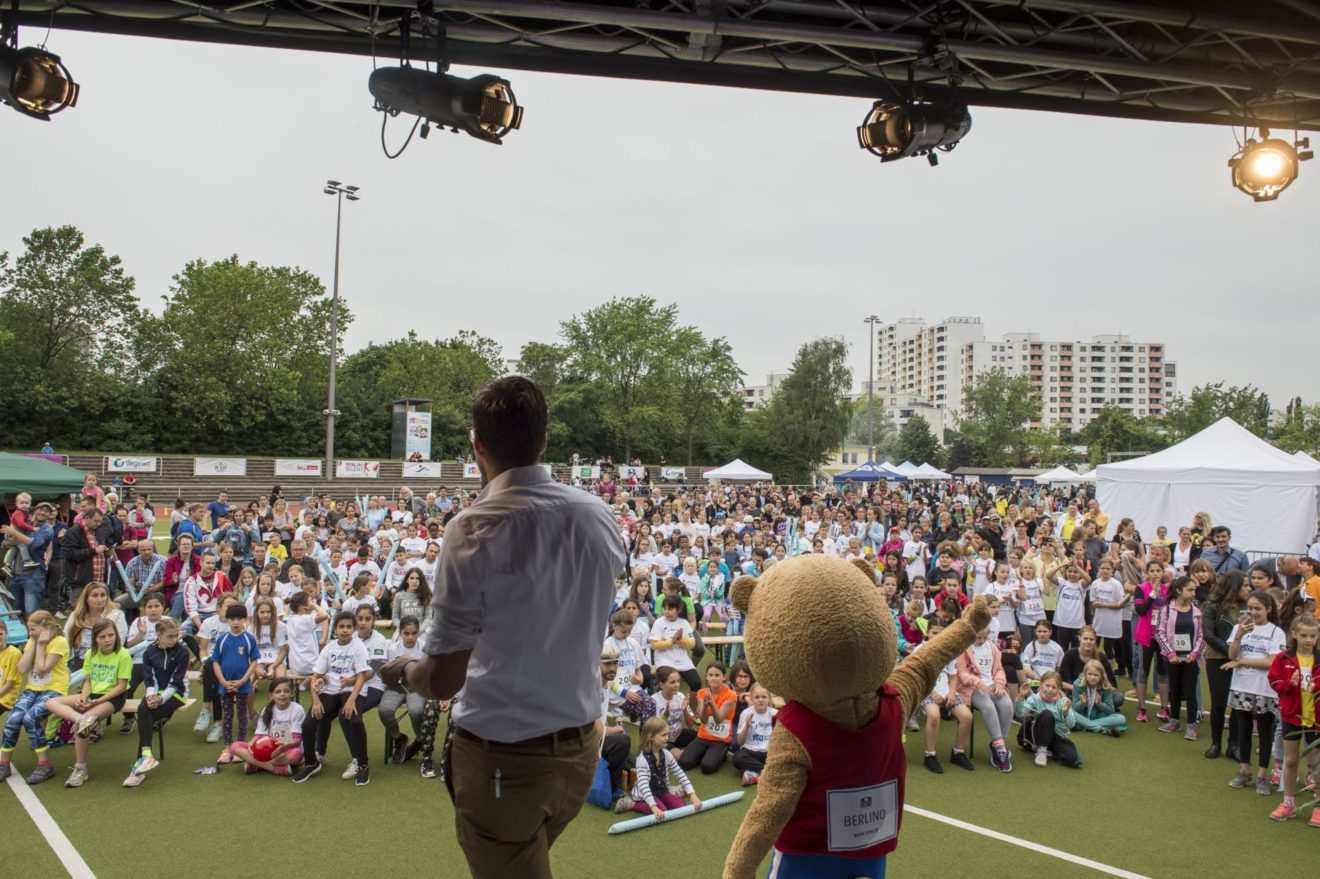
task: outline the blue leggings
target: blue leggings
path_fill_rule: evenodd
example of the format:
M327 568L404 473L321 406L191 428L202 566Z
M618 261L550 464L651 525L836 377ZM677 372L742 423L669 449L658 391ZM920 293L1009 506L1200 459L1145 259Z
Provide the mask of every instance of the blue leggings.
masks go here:
M36 691L24 690L19 696L5 721L0 749L11 752L17 745L20 729L26 730L32 748L35 753L43 752L49 747L45 734L45 722L50 713L46 707L46 701L59 694L51 690Z
M767 879L885 879L887 856L868 858L849 858L825 855L809 855L786 854L776 849L773 853Z

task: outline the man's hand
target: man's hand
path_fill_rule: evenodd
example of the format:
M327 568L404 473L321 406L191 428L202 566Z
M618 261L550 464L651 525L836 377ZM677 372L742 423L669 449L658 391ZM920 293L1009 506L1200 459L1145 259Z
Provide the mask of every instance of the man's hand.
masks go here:
M382 681L388 689L401 693L406 692L406 673L408 664L417 660L407 657L400 657L383 665L378 672Z

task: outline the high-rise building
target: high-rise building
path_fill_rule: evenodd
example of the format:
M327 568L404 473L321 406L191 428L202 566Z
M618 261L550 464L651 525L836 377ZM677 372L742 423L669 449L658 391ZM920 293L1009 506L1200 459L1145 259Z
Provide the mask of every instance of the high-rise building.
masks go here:
M749 411L769 401L782 381L788 377L789 373L772 373L767 376L767 381L764 385L750 386L745 386L740 389L740 397L743 401L745 410Z
M962 383L973 385L978 375L997 367L1012 375L1027 375L1040 398L1041 418L1037 424L1079 430L1106 406L1115 406L1139 417L1163 415L1173 392L1173 372L1167 373L1162 342L1138 342L1125 335L1099 335L1084 341L1042 341L1038 333L1010 333L995 341L977 341L964 346L961 362Z
M877 371L876 392L910 404L924 403L955 414L961 410L962 382L961 357L964 346L984 339L984 328L979 317L950 317L931 327L921 318L904 318L877 329Z

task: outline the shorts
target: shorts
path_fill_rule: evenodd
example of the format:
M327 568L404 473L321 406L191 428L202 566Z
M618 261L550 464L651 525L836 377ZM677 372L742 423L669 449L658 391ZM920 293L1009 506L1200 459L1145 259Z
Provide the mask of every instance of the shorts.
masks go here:
M127 692L120 694L112 699L108 703L111 707L112 714L121 712L126 702L127 696ZM99 698L97 694L92 694L90 698Z
M1295 725L1282 721L1282 736L1284 740L1299 740L1304 747L1320 740L1320 727L1313 727L1309 728Z
M1259 715L1268 714L1278 714L1279 706L1277 697L1246 693L1234 690L1229 693L1229 707L1234 710L1239 710Z

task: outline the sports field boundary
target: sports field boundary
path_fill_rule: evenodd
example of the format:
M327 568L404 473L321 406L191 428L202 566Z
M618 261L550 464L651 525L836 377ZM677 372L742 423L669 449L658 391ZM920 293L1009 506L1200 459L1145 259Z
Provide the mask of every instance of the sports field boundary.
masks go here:
M967 822L917 807L905 804L903 810L905 814L912 814L939 822L1058 859L1123 879L1151 879L1143 875L1030 841L1021 839Z
M52 816L36 795L17 773L9 777L8 786L42 835L48 845L63 865L71 879L96 879L94 873Z

